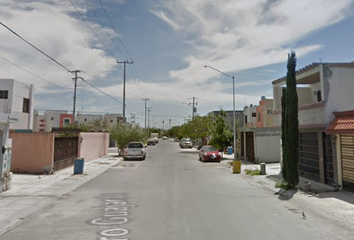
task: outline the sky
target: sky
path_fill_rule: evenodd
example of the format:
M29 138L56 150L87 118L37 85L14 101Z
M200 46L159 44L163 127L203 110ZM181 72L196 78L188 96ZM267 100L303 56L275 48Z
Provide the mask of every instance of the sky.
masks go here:
M133 120L145 127L145 100L150 112L149 127L169 127L182 124L193 115L191 104L194 96L198 115L202 116L219 109L232 110L232 79L228 76L235 76L236 109L241 110L246 105L258 105L261 96L272 98L272 81L286 75L286 64L288 53L295 50L297 57L297 70L314 62L354 62L354 0L218 0L38 0L0 0L0 21L19 35L57 61L61 66L49 59L0 24L0 78L11 79L34 85L35 89L34 107L40 111L48 109L72 111L74 89L73 74L67 71L81 70L80 76L86 81L78 80L76 108L78 112L90 114L122 113L124 66L116 61L134 61L126 66L126 117L129 122ZM227 74L222 74L203 65L207 65Z

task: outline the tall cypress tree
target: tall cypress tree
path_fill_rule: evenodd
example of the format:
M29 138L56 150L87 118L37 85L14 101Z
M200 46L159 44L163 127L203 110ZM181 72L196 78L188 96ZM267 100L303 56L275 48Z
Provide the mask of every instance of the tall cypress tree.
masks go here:
M285 104L285 117L284 121L285 127L285 142L284 149L285 165L285 182L287 182L290 187L294 188L299 184L298 165L299 151L298 146L299 140L298 107L298 98L296 88L296 59L295 52L291 52L288 56L286 83Z
M282 88L281 106L282 110L281 117L282 117L281 122L281 130L282 136L281 134L282 146L282 167L281 171L283 179L286 179L286 165L287 167L286 160L286 155L284 154L285 150L284 145L285 147L286 124L286 120L285 122L286 116L286 101L285 103L286 87Z

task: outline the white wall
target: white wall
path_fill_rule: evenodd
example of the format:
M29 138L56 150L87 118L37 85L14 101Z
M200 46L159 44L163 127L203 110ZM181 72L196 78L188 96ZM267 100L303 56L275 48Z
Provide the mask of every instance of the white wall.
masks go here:
M281 131L279 130L268 129L264 128L265 129L257 129L255 132L255 158L260 160L258 161L261 162L266 163L275 162L280 162L280 155L281 157L280 148Z
M298 106L301 106L306 104L315 103L312 100L311 89L310 87L302 88L304 87L299 87L297 88L298 102Z
M12 79L0 79L0 90L7 90L8 92L8 99L0 99L0 112L7 113L11 113L12 107L12 96L14 84L14 80Z
M257 106L253 105L255 106L248 106L244 107L244 120L245 122L245 117L246 115L247 117L247 122L248 123L244 122L244 123L246 127L246 123L247 125L251 124L252 127L256 127L257 118L256 117L252 117L252 113L256 113L256 110Z
M354 110L354 69L348 68L331 67L330 69L332 76L325 77L324 88L325 86L325 91L324 95L328 94L328 101L326 105L325 112L325 120L328 124L334 117L332 112Z
M312 101L314 103L318 102L317 99L317 91L321 90L321 86L320 82L313 84L309 87L311 87L311 91ZM316 93L316 94L314 93L315 91ZM324 100L323 98L322 101Z
M78 114L77 116L77 120L79 124L88 123L94 123L96 121L103 121L104 117L103 115L84 114ZM86 118L86 122L85 120Z
M45 120L46 126L45 131L47 132L51 132L53 127L57 127L56 128L60 127L60 114L67 114L67 111L59 110L46 110L44 114L45 116ZM53 121L52 119L53 117Z
M1 99L0 104L0 108L2 112L11 113L17 117L18 117L18 121L10 125L12 129L33 129L33 107L34 105L33 100L34 88L33 84L27 84L10 79L0 79L0 90L9 90L8 96L9 94L8 99ZM30 104L29 109L29 113L23 113L23 104L24 98L29 99Z

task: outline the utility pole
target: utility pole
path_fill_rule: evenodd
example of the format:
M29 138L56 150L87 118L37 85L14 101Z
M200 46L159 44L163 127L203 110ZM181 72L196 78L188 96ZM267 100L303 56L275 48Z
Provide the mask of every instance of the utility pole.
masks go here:
M151 100L148 98L146 98L141 100L145 101L145 129L147 129L147 101Z
M74 70L76 71L72 71L70 72L75 74L75 77L73 78L74 82L74 91L73 106L73 120L75 123L75 119L76 103L76 99L77 85L77 81L79 78L82 79L81 77L78 77L78 73L82 72L79 70Z
M149 134L150 130L150 113L152 109L152 107L149 107L148 110L148 138L149 136L150 132Z
M123 88L123 122L126 122L125 113L125 106L126 106L125 102L125 98L126 86L125 88L126 82L126 64L133 64L133 61L130 62L126 60L124 61L119 61L117 60L118 65L119 63L123 63L124 65L124 71Z
M196 111L196 107L195 107L198 103L196 101L197 98L195 97L191 98L188 99L193 99L192 106L192 121L194 119ZM189 104L191 104L190 102Z

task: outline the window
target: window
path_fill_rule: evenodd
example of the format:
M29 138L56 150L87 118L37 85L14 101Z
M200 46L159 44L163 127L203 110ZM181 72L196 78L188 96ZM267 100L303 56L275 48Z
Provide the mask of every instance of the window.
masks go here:
M8 99L8 90L0 90L0 99Z
M320 102L322 101L321 96L321 91L319 91L321 90L317 91L317 101Z
M63 125L66 126L70 125L70 118L64 118L63 121Z
M258 114L258 121L261 121L261 114Z
M256 112L252 112L252 117L256 117Z
M272 110L270 109L268 109L267 112L267 114L272 114Z
M245 116L245 123L247 123L247 116Z
M30 109L30 100L26 98L24 98L23 101L23 113L29 113Z
M51 117L52 122L54 119L54 117Z
M113 123L113 119L111 119L110 122Z
M87 122L87 119L85 117L84 122Z

